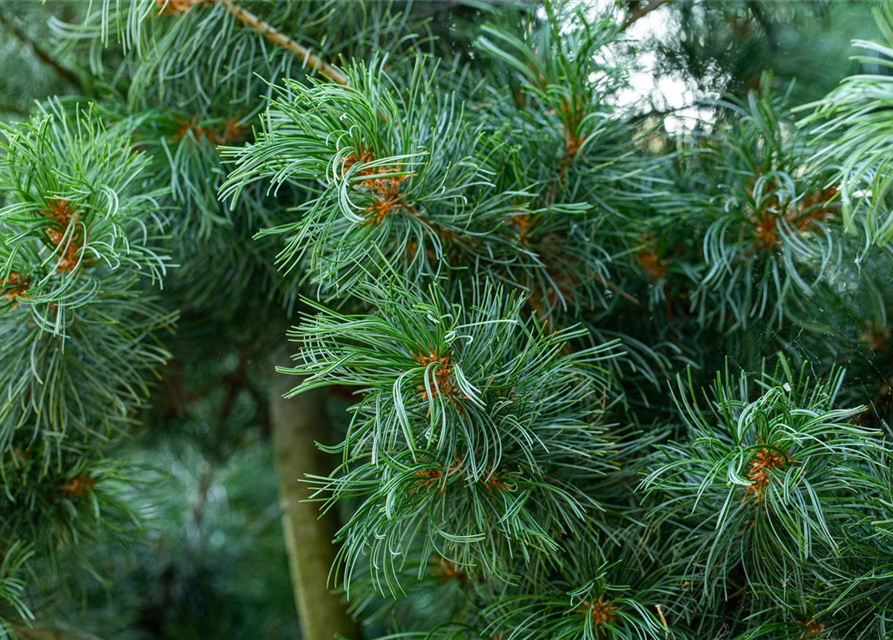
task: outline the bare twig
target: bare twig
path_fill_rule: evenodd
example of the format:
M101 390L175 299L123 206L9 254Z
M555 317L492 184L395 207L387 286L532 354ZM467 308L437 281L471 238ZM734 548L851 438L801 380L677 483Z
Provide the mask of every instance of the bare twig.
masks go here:
M631 11L627 17L622 29L625 30L640 19L664 5L672 1L673 0L653 0L650 2L644 2Z
M595 273L595 279L603 284L607 288L633 303L637 305L641 304L638 298L616 285L612 283L600 275Z
M338 84L346 85L348 81L346 76L308 49L257 16L235 4L232 0L211 0L221 5L240 22L259 33L270 42L291 52L303 62L307 67L316 71Z
M856 416L854 422L858 424L863 424L873 417L880 417L882 412L886 411L893 397L893 377L890 377L882 384L879 389L863 412Z

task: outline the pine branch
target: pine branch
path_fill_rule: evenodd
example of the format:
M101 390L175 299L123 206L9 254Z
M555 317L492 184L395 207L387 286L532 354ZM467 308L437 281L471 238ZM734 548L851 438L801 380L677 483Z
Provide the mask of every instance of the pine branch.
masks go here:
M854 60L876 66L879 72L855 74L842 82L840 86L815 105L806 105L802 108L815 107L815 111L799 123L801 127L813 125L811 133L817 146L813 160L819 168L839 171L841 210L845 230L855 234L861 226L872 243L882 247L893 240L893 217L891 203L893 195L893 172L891 168L891 146L893 86L889 73L893 66L893 53L887 43L856 40L853 44L864 52ZM883 33L893 33L893 8L878 14L878 26Z
M210 0L221 5L240 22L259 33L270 42L291 52L310 68L325 76L334 82L343 85L347 84L347 77L335 68L313 53L308 49L257 16L239 6L230 0Z
M169 357L156 338L149 336L171 324L172 317L139 285L143 278L159 281L167 270L166 260L154 250L159 240L147 226L158 214L159 192L148 189L137 180L146 169L146 157L133 151L128 130L104 127L93 111L69 117L54 102L49 108L60 109L26 126L3 127L0 142L4 154L0 169L0 185L8 195L0 213L0 266L4 303L0 309L0 346L6 366L0 370L0 387L22 395L0 407L0 447L6 449L18 435L17 430L29 425L47 446L38 448L46 463L68 429L91 435L117 433L131 425L132 413L149 394L149 375Z
M865 407L837 408L836 396L842 382L843 371L832 371L827 380L811 379L803 366L798 373L781 357L773 372L764 362L762 375L754 379L726 372L717 376L707 408L699 404L690 373L686 378L678 377L674 396L689 433L687 442L663 445L657 467L642 483L648 493L662 492L651 515L661 518L687 517L693 513L700 522L716 521L709 534L696 525L683 545L689 548L691 567L704 563L701 575L704 597L729 592L737 563L742 565L748 576L761 575L761 595L783 606L788 588L796 591L815 580L829 582L842 572L847 528L870 507L874 468L883 468L886 448L880 431L852 423ZM747 589L753 589L756 581L750 578ZM762 393L753 401L753 389ZM852 494L842 493L842 485Z
M337 572L346 588L353 588L357 564L369 561L375 588L392 593L417 552L422 559L438 556L463 568L466 575L484 579L511 576L519 553L534 558L556 557L561 539L576 535L585 512L600 510L600 504L576 482L609 477L618 469L612 458L622 447L616 431L603 424L602 410L614 401L613 380L606 364L618 355L616 342L566 354L567 342L583 335L579 329L547 333L523 312L524 299L482 285L461 303L447 307L435 287L426 297L394 284L369 285L355 289L355 296L375 305L378 314L346 316L312 303L317 312L289 334L300 348L293 368L279 370L303 377L289 397L335 383L363 389L361 400L351 408L352 426L343 443L328 449L344 454L343 474L314 478L318 500L325 500L327 509L340 499L364 498L337 538L344 543ZM573 469L573 482L561 478L568 469Z

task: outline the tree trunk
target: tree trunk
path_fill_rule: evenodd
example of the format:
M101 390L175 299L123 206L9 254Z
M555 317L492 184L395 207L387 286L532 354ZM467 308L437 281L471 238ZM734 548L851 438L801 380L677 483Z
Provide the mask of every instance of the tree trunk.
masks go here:
M352 640L357 640L361 637L339 596L332 594L327 585L328 572L335 558L335 548L332 541L337 530L337 517L333 510L319 519L319 503L301 502L310 496L310 487L299 480L307 474L326 476L332 469L330 457L316 447L315 442L328 443L333 437L328 428L324 390L318 389L285 401L282 395L296 385L296 378L275 373L270 390L270 414L274 452L278 473L283 529L289 561L293 588L302 632L303 640L331 640L338 634ZM281 349L274 353L273 363L284 366L290 365L286 349Z

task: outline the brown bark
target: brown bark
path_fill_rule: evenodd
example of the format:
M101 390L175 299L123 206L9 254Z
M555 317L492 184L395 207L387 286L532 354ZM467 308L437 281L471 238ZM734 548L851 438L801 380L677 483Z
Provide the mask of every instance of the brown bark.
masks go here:
M360 635L340 597L332 593L327 584L328 574L335 557L335 548L332 541L337 529L336 514L331 512L320 518L319 503L304 502L310 495L310 487L301 481L307 474L326 475L331 472L331 458L315 446L316 442L331 441L325 403L326 393L320 389L305 393L286 401L282 396L296 384L297 378L276 374L270 388L270 412L275 460L278 472L283 529L289 561L293 588L301 626L303 640L332 640L337 633L349 639L358 639ZM290 365L286 350L281 349L274 356L275 365Z

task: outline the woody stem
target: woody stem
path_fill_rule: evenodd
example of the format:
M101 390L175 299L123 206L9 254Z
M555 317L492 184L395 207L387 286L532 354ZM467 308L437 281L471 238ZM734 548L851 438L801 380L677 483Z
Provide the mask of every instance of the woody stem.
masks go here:
M349 82L346 76L305 47L254 14L240 7L231 0L212 0L220 4L241 23L256 31L273 44L291 52L309 68L316 71L338 84L345 85Z

